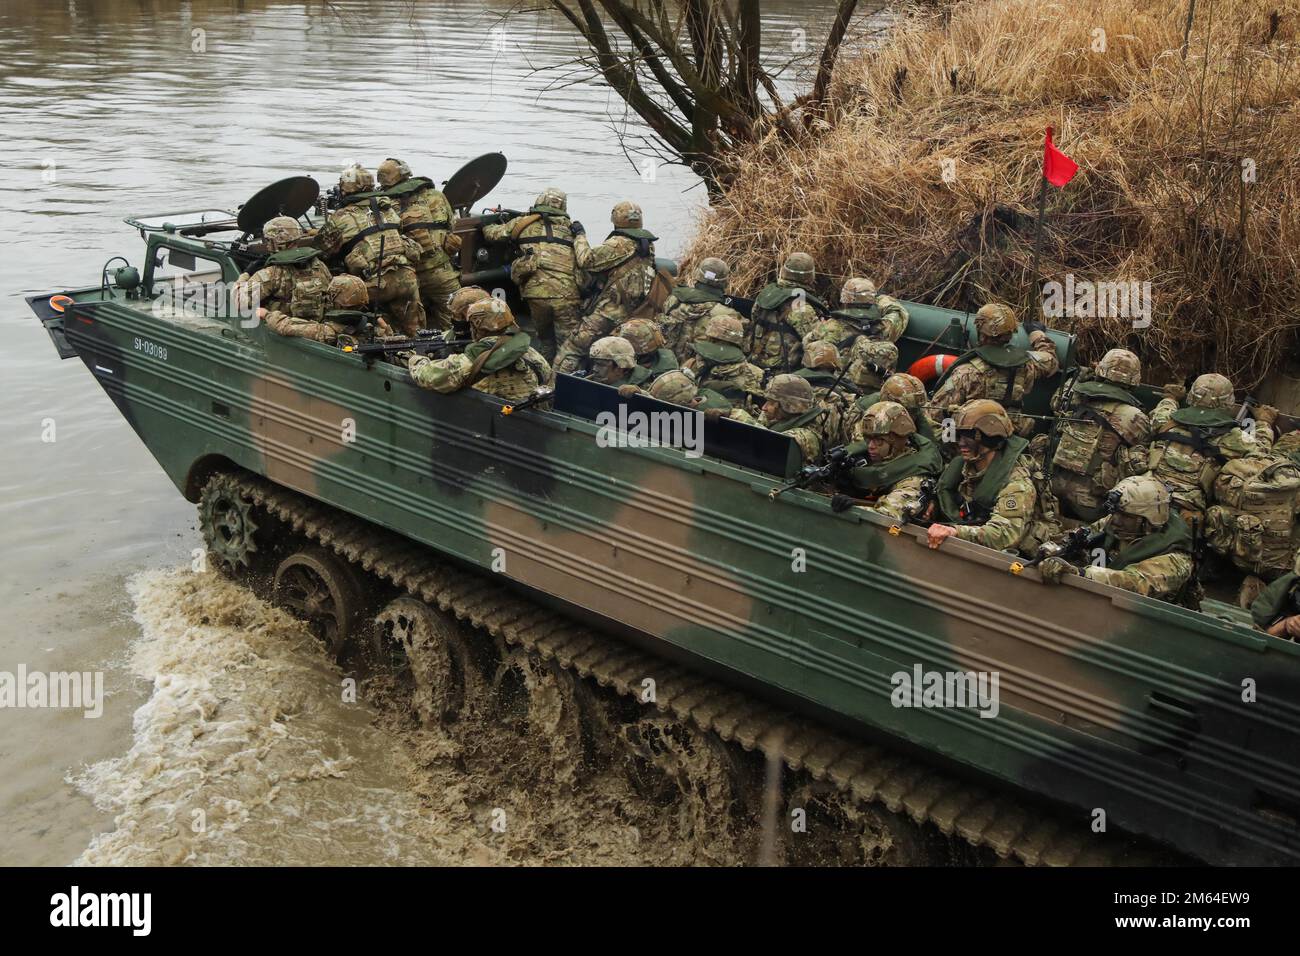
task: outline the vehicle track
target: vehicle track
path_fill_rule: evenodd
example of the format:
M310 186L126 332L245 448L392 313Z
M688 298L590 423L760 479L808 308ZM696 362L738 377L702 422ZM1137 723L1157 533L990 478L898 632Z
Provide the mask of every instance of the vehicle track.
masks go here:
M747 752L756 751L833 788L863 807L875 803L920 825L931 824L941 833L1027 865L1146 865L1179 862L1171 852L1139 842L1125 833L1093 834L1083 814L1071 821L1061 811L999 793L882 746L867 743L826 728L719 682L642 652L489 583L482 576L439 563L428 548L262 478L243 472L223 472L209 481L233 478L242 494L299 533L369 573L485 632L625 697L639 700L644 677L655 676L655 708Z

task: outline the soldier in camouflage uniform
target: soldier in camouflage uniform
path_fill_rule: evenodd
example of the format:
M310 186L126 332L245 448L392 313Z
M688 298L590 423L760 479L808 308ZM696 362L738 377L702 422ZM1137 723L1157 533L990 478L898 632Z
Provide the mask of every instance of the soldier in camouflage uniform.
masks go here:
M1182 595L1194 572L1191 531L1178 513L1171 510L1169 489L1149 474L1122 479L1109 494L1113 503L1112 512L1090 524L1091 531L1106 533L1100 544L1105 553L1104 563L1080 568L1059 556L1050 556L1041 562L1039 569L1044 582L1057 583L1065 574L1080 574L1087 579L1164 601L1175 601Z
M1096 365L1094 379L1063 385L1051 403L1057 417L1055 445L1050 462L1053 490L1077 518L1095 522L1101 515L1105 495L1120 480L1147 471L1147 446L1151 439L1151 423L1138 400L1129 390L1141 383L1141 363L1136 355L1125 349L1111 349Z
M840 294L841 307L815 323L802 339L805 350L811 341L825 341L834 344L846 361L851 349L856 342L863 339L896 343L906 329L909 317L902 305L890 297L878 294L875 286L871 279L857 277L847 279L842 286Z
M818 420L824 413L824 408L816 402L812 386L807 381L792 374L779 374L772 379L765 392L765 401L759 423L770 430L785 434L794 439L802 452L804 464L812 462L822 453L822 437Z
M816 276L814 261L810 255L799 251L789 255L780 268L778 281L765 287L754 300L745 349L751 361L765 371L791 372L801 366L802 338L812 329L819 316L827 311L826 306L811 292Z
M419 386L447 394L470 386L511 402L524 400L551 377L551 369L544 357L532 347L530 337L516 326L511 310L503 301L488 297L469 306L467 316L475 340L463 353L436 360L416 353L407 359L412 378Z
M665 372L647 386L621 385L619 391L621 395L642 394L663 401L701 411L709 419L724 418L748 425L758 425L757 420L742 409L735 408L715 393L701 393L691 373L683 369L674 369Z
M1272 636L1293 641L1300 641L1300 551L1297 551L1292 571L1279 577L1261 591L1249 606L1251 616L1254 626Z
M1026 451L1029 444L1024 438L1014 435L1012 422L1000 403L980 398L962 406L955 415L959 454L945 468L938 482L937 515L942 523L931 524L928 532L930 548L938 548L947 537L955 537L997 550L1010 550L1022 546L1032 534L1037 504L1037 496Z
M420 261L421 249L418 243L401 233L400 215L394 200L373 192L374 181L369 171L355 165L345 169L338 182L343 203L328 219L316 237L316 245L328 260L339 259L349 273L362 277L367 283L372 304L386 312L392 325L403 334L411 336L424 327L426 319L414 265Z
M735 319L745 328L747 321L735 310L722 302L726 294L729 268L720 258L708 257L700 262L695 271L695 280L692 286L681 285L673 290L657 320L667 346L682 363L692 355L690 344L704 336L706 327L712 318L719 317Z
M420 297L433 326L442 329L449 329L451 320L449 298L460 287L459 274L449 257L459 250L462 241L453 231L453 211L448 201L427 177L412 177L410 167L401 160L389 158L378 166L376 175L385 195L397 202L400 212L401 234L414 240L421 248L420 258L415 268Z
M300 316L277 310L260 309L259 313L271 330L280 335L306 338L326 344L336 344L339 335L351 332L357 327L355 321L344 321L343 316L360 318L364 314L356 311L368 305L368 291L363 280L356 276L342 275L333 277L328 286L328 309L318 318ZM379 318L374 333L387 336L392 330Z
M931 403L950 415L964 404L975 399L987 398L1002 404L1012 419L1016 434L1028 438L1034 431L1034 420L1019 413L1021 402L1038 381L1054 375L1060 367L1054 344L1041 326L1033 327L1029 334L1030 350L1009 345L1018 325L1011 307L998 303L990 303L980 308L975 318L980 345L957 360L948 370L937 386Z
M593 343L587 355L589 370L588 380L619 388L622 394L625 387L630 390L624 394L632 394L642 383L649 384L649 377L643 374L638 376L638 372L645 372L637 365L634 347L625 339L618 336L606 336ZM632 381L635 376L640 381Z
M1256 409L1256 427L1243 429L1229 411L1233 401L1233 386L1227 378L1215 372L1197 377L1193 384L1186 407L1178 407L1184 389L1175 384L1165 386L1165 394L1152 413L1153 435L1148 454L1150 473L1171 488L1175 507L1194 530L1204 528L1204 515L1210 500L1215 479L1225 462L1272 449L1272 433L1270 423L1276 419L1277 409L1265 405Z
M859 337L853 344L846 356L850 364L845 379L858 394L853 401L844 403L840 418L840 432L844 442L850 441L857 425L868 408L882 399L883 382L894 374L898 359L898 350L892 342ZM806 347L812 347L810 338Z
M264 266L251 276L245 273L238 278L235 293L239 308L247 310L256 307L259 318L270 316L296 316L311 322L323 322L331 278L330 270L320 260L318 251L310 248L297 248L293 245L303 234L298 222L290 217L280 216L267 221L262 230L264 244L269 253Z
M449 310L453 331L457 336L469 334L467 313L470 306L477 302L492 298L487 291L477 286L467 286L459 289L449 298Z
M484 227L483 234L489 242L512 242L519 252L511 264L511 276L528 306L538 349L553 362L561 345L577 330L582 314L575 260L575 242L567 209L567 194L558 188L548 187L536 197L533 205L525 215L510 218L502 213L497 222Z
M832 447L841 444L842 426L845 416L857 397L857 389L840 374L840 354L832 342L812 341L804 348L802 358L803 367L793 374L808 381L813 387L816 401L828 410L819 423L825 447Z
M850 470L849 480L860 495L868 499L868 508L901 521L907 506L921 497L921 485L927 479L936 479L943 470L944 464L937 445L919 434L906 408L896 402L882 401L871 405L857 424L854 442L846 448L847 454L854 457L865 455L866 461Z
M618 326L614 334L627 340L634 348L638 368L634 374L633 385L651 381L660 374L678 368L678 362L672 351L665 347L663 337L657 325L649 319L631 319Z
M754 409L749 403L753 399L764 400L763 371L747 361L739 344L744 340L740 320L716 315L707 325L704 337L692 343L693 356L684 363L684 367L691 371L699 384L700 390L719 393L733 406L753 413Z
M614 207L611 217L614 227L604 243L594 248L589 245L582 223L571 222L576 266L594 278L597 288L576 331L558 348L556 364L557 372L572 372L595 340L609 334L619 323L637 316L637 311L649 302L656 278L654 242L657 238L642 227L642 210L634 203L625 200Z

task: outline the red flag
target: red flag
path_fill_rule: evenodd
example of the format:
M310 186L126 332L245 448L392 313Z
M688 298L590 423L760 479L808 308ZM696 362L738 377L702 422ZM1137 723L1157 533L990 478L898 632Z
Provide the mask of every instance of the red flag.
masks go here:
M1057 187L1063 187L1075 176L1079 166L1071 159L1054 146L1052 139L1053 128L1048 126L1046 132L1043 166L1043 175L1048 182Z

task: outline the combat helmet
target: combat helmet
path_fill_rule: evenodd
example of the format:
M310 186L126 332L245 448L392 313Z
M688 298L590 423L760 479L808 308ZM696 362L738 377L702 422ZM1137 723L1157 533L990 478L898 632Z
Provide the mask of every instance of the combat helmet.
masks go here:
M815 396L812 386L806 379L792 374L782 374L774 377L767 387L764 396L767 400L773 401L787 414L798 415L808 412L813 408Z
M881 386L880 395L882 401L889 401L896 402L910 410L919 409L924 403L927 396L924 384L917 378L907 373L895 373L887 378Z
M535 199L533 208L567 214L567 194L557 187L550 186L544 189Z
M956 415L956 427L958 431L976 430L988 438L1008 438L1013 432L1012 423L1003 406L998 402L988 399L976 399L966 403L959 408Z
M378 166L376 172L376 177L380 185L385 188L389 188L405 180L411 176L411 169L404 161L390 157Z
M642 227L643 219L641 207L634 202L626 200L618 203L613 207L611 214L611 220L616 229L633 228L638 229Z
M712 316L706 324L703 337L691 343L691 349L708 362L729 365L744 362L746 357L741 345L744 340L744 327L739 319L727 316Z
M636 364L636 356L632 344L626 339L619 336L606 336L594 342L589 351L589 357L594 360L606 360L611 361L618 367L625 370L633 368Z
M863 277L850 277L842 285L840 295L840 303L845 306L854 305L869 305L875 303L877 296L877 290L875 284L870 279Z
M464 321L467 311L472 304L492 297L488 292L477 286L467 286L459 289L450 296L449 306L453 316L457 321Z
M331 304L336 308L343 309L353 309L362 307L368 304L369 296L366 284L360 277L349 274L340 274L331 279L328 289L328 293Z
M466 314L468 321L475 332L481 334L499 333L511 327L515 321L509 306L502 300L489 296L469 304Z
M1098 378L1125 386L1137 386L1141 380L1141 362L1134 353L1126 349L1116 348L1108 351L1097 364L1096 371Z
M812 369L826 369L839 370L841 366L841 361L838 349L831 343L823 341L815 341L808 344L803 350L802 363L805 368Z
M695 272L696 283L709 286L721 290L725 290L729 276L729 268L724 260L714 257L706 257L697 266Z
M816 278L815 264L812 256L804 252L793 252L785 259L780 268L779 279L810 289Z
M857 427L862 437L858 440L865 440L870 437L893 435L905 437L916 432L915 424L908 410L901 404L891 401L881 401L869 406Z
M359 192L365 192L373 190L375 184L372 174L359 164L353 163L344 169L339 178L339 189L342 194L347 195Z
M289 244L302 236L302 229L299 223L294 218L287 216L277 216L266 222L262 229L262 236L269 248L276 251L286 248Z
M1169 521L1171 494L1167 485L1149 474L1126 478L1117 483L1107 497L1107 503L1116 511L1146 519L1152 527L1162 527Z
M649 355L655 352L664 345L665 341L661 331L653 322L647 319L631 319L624 322L615 329L614 334L623 338L631 343L637 356Z
M1014 311L1007 305L1000 303L987 303L976 312L976 326L980 339L986 341L1000 338L1012 335L1016 330L1018 324Z
M1188 394L1187 400L1188 406L1213 409L1229 407L1233 399L1233 386L1229 379L1219 373L1207 373L1196 378Z
M656 399L678 405L691 405L697 394L697 387L694 378L688 370L675 369L663 373L654 380L649 389L649 394Z
M851 349L851 360L860 363L860 365L869 367L883 377L891 376L896 368L899 355L897 347L891 342L883 340L872 340L861 336L854 343Z

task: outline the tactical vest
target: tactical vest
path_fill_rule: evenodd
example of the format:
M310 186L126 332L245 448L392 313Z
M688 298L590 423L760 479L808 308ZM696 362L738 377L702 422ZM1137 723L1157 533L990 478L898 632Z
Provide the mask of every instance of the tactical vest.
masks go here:
M1300 469L1288 457L1260 454L1229 461L1222 468L1213 483L1214 504L1206 510L1206 541L1210 548L1228 558L1243 572L1268 576L1293 566L1296 547L1300 543L1295 518L1300 506Z
M1300 575L1288 572L1269 584L1250 606L1250 612L1254 625L1262 630L1266 630L1282 617L1290 616L1300 613L1300 602L1296 587L1300 582Z
M1105 413L1093 405L1100 401L1114 401L1140 409L1140 404L1135 397L1117 385L1100 382L1083 382L1074 387L1070 406L1062 411L1055 451L1051 459L1052 469L1062 469L1091 479L1108 489L1114 485L1116 478L1115 466L1119 445L1132 446L1134 436L1119 432ZM1107 433L1115 438L1114 442L1107 441Z
M1000 371L1004 380L1004 390L1001 396L993 395L983 396L999 402L1008 412L1020 411L1022 395L1016 397L1015 389L1019 375L1019 369L1031 361L1029 351L1018 347L999 345L981 345L963 354L949 367L935 384L933 392L938 393L956 368L969 362L977 356L990 366Z
M862 464L853 468L850 475L853 485L871 497L879 497L886 494L898 483L914 476L935 477L943 472L944 464L938 448L934 443L916 433L908 436L909 451L889 461L872 464ZM859 445L851 445L847 450L849 454L861 454L866 449L866 442Z
M328 269L318 262L318 251L310 248L296 248L278 251L267 258L267 265L280 267L287 272L290 282L290 289L285 311L295 318L313 321L323 321L325 314L331 277Z
M1106 567L1112 570L1122 570L1129 566L1160 555L1178 552L1192 554L1193 542L1191 529L1177 512L1171 512L1169 520L1163 528L1152 532L1126 545L1120 546L1117 538L1107 529L1101 543L1107 555Z
M1151 473L1171 487L1176 502L1181 506L1194 506L1187 496L1195 489L1202 498L1210 494L1215 474L1225 458L1216 443L1230 433L1237 423L1227 412L1220 409L1180 408L1171 415L1174 424L1153 437L1150 448L1149 465Z
M938 481L937 498L941 514L953 524L982 525L992 516L1001 490L1007 483L1020 457L1027 449L1028 443L1025 439L1014 436L1007 439L1005 447L994 459L979 480L972 499L963 498L960 493L964 460L960 457L954 458L945 468Z
M396 265L408 265L401 242L402 230L399 215L392 200L383 195L371 195L363 198L349 197L356 200L348 205L366 202L369 224L345 241L338 254L346 261L350 272L360 275L369 275L379 269L381 252L386 265L396 259Z

